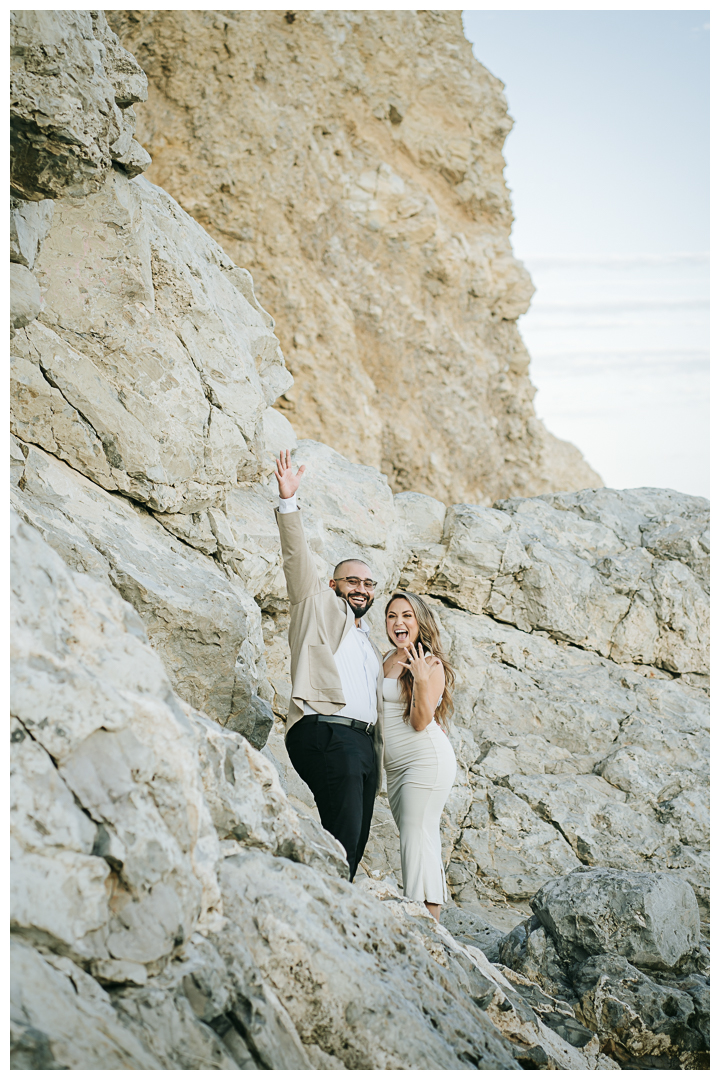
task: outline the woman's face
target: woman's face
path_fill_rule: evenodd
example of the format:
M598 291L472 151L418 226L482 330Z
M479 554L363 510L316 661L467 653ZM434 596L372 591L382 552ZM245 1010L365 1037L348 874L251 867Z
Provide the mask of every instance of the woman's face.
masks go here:
M412 642L417 641L419 634L419 626L414 612L408 601L402 598L396 598L390 605L386 614L386 629L389 640L397 647L408 646Z

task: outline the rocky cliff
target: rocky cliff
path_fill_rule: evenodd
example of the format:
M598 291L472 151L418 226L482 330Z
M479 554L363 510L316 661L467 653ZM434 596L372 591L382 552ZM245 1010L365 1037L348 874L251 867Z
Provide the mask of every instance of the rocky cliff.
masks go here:
M585 487L602 482L573 447L552 437L534 415L527 354L517 330L517 317L527 309L533 290L526 270L512 255L509 238L512 216L501 148L512 125L500 83L476 61L462 31L460 12L116 11L108 18L149 76L149 98L139 119L141 140L154 159L147 175L171 194L253 276L259 298L278 320L278 336L295 383L277 402L301 437L325 442L353 461L375 466L388 476L392 491L417 490L449 502L491 503L498 498Z
M14 193L11 203L13 600L12 791L13 1067L24 1069L277 1069L705 1067L708 1043L707 502L667 490L597 490L449 506L425 493L394 494L383 473L295 433L274 402L292 387L272 318L256 300L251 277L168 194L139 175L146 158L132 143L132 104L145 96L143 73L97 12L20 12L13 25ZM374 567L381 594L371 615L381 641L383 598L398 582L425 594L437 613L459 679L452 738L461 768L442 825L452 901L439 928L423 909L400 898L397 838L386 798L380 797L361 875L351 887L341 847L320 827L308 792L289 765L281 735L288 698L287 605L275 522L271 452L285 443L307 467L303 507L319 569L327 573L340 556L359 555Z

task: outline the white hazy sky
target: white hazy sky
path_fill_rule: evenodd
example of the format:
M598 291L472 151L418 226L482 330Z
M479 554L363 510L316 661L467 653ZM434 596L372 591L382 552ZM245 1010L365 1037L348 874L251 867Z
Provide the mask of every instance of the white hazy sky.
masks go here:
M513 248L529 269L537 289L528 313L520 319L520 330L532 358L530 376L537 389L535 411L553 433L576 444L609 487L667 487L698 495L709 495L709 268L706 253L709 246L709 15L708 11L497 10L463 12L465 30L477 58L502 81L515 126L505 143L506 176L514 207Z
M520 259L535 254L627 254L707 251L709 192L709 11L589 11L463 11L464 29L478 60L505 83L510 112L516 123L505 144L506 178L512 193L516 221L513 232L513 246Z

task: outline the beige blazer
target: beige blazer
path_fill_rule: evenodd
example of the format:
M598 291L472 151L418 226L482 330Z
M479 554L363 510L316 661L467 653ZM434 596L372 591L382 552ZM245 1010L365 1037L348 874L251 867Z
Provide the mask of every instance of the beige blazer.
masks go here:
M334 659L334 654L354 624L354 615L347 602L321 581L304 533L301 510L283 513L275 511L280 534L284 569L291 609L288 638L291 652L291 700L285 734L304 715L303 702L325 714L334 714L348 704L344 699L339 675ZM378 719L372 734L376 753L377 789L381 787L383 754L383 669L381 652L371 643L379 661L377 692Z

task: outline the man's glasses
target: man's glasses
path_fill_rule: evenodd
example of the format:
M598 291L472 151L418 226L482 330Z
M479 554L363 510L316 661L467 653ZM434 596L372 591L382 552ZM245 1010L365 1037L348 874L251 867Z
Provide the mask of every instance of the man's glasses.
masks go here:
M359 577L346 577L344 578L335 579L338 581L344 580L353 587L358 587L362 584L368 591L374 591L374 590L379 582L368 579L361 580Z

